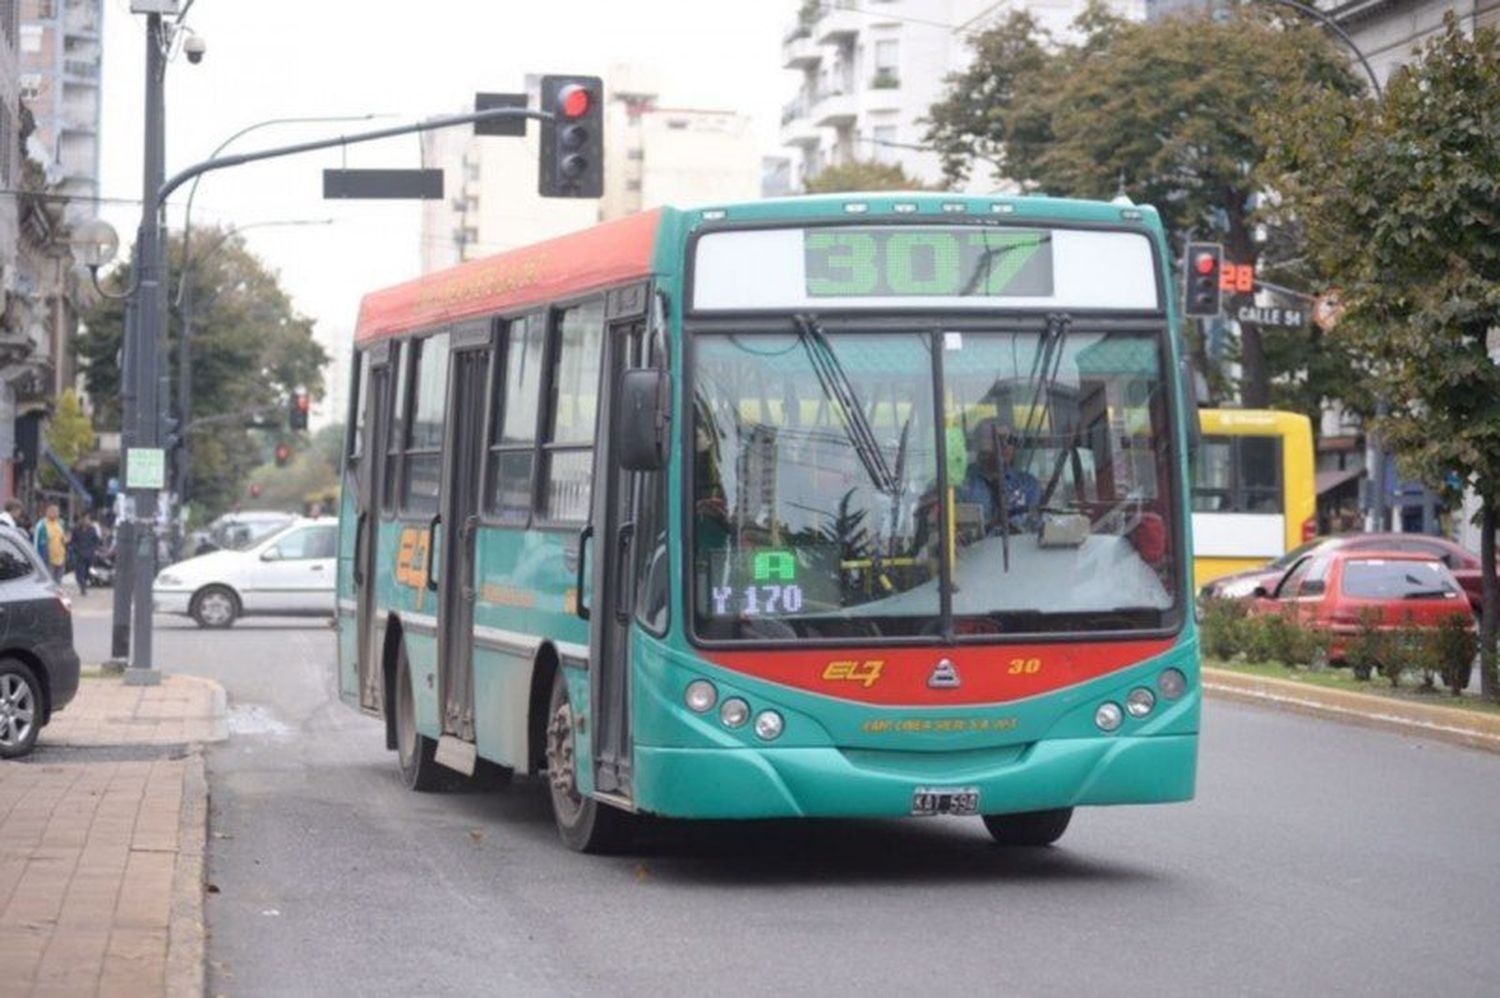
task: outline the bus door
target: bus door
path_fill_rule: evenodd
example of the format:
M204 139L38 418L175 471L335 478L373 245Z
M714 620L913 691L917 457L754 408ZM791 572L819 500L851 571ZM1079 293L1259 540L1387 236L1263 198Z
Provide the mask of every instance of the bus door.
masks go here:
M608 332L599 412L611 415L598 432L594 454L594 491L592 499L593 553L593 588L590 612L590 676L594 721L595 786L599 792L628 799L632 797L630 706L630 633L633 616L637 557L637 502L643 475L622 470L613 449L611 428L615 417L616 388L624 370L646 364L646 326L638 316L644 311L647 292L645 284L612 292L607 300Z
M491 322L484 320L455 328L450 341L451 357L446 420L447 434L437 529L432 536L437 572L427 583L437 594L437 614L442 731L436 761L465 773L472 773L476 761L472 657L475 592L475 553L483 460L487 381L491 365Z
M357 653L360 708L378 713L383 707L382 673L375 652L375 625L378 588L376 580L380 507L384 463L387 459L387 441L392 369L389 344L383 343L369 349L360 463L356 483L356 534L352 580L356 603Z

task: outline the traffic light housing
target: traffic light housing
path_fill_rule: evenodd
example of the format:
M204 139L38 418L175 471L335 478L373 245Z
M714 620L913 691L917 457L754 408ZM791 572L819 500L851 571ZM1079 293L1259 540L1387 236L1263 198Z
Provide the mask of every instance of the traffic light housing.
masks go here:
M274 454L275 464L278 467L284 467L289 463L291 456L291 447L285 443L278 443L275 448Z
M308 420L310 409L310 397L307 391L303 389L299 389L293 393L290 401L288 426L293 431L304 431L308 429Z
M1221 283L1223 267L1223 246L1217 243L1189 243L1186 250L1185 269L1185 315L1191 317L1217 317L1221 310Z
M539 159L539 193L544 197L595 198L603 195L603 86L600 78L584 76L544 76L541 80L540 103L542 111L553 116L542 120Z

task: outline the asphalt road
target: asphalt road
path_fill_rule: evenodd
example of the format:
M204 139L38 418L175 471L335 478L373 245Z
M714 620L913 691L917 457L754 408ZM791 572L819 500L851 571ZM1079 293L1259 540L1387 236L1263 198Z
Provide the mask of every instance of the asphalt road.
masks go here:
M1185 994L1485 994L1500 980L1500 867L1492 846L1500 819L1500 756L1285 714L1212 702L1206 712L1198 800L1188 805L1083 810L1059 846L1023 855L998 851L975 819L674 826L659 830L630 858L595 858L568 853L555 838L542 783L525 779L495 793L416 795L400 788L378 724L341 705L334 690L334 636L324 625L295 621L250 622L223 633L200 632L188 622L158 618L158 659L166 669L213 677L230 691L231 739L210 754L211 826L209 915L210 994L579 994L826 993ZM79 613L80 651L108 650L102 605Z

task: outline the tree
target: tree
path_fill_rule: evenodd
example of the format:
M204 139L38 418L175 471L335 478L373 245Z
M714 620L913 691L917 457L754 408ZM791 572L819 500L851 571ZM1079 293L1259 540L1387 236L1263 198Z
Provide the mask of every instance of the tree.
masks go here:
M64 391L58 400L56 410L49 421L46 432L47 445L63 464L71 468L94 447L95 435L91 419L84 409L76 391L70 387ZM41 471L44 481L50 484L60 484L60 478L50 465L43 465Z
M1271 161L1284 213L1295 214L1306 227L1310 252L1336 288L1345 309L1336 332L1370 358L1369 373L1391 408L1376 425L1406 474L1446 491L1456 501L1459 482L1472 489L1481 502L1483 583L1482 682L1486 696L1500 696L1496 673L1496 618L1495 535L1500 489L1500 369L1487 350L1500 326L1500 126L1500 41L1492 28L1467 39L1450 12L1443 33L1427 43L1417 61L1394 74L1379 108L1328 92L1307 92L1294 113L1284 116Z
M305 385L316 399L323 393L322 369L329 357L312 336L313 321L297 313L274 273L246 248L241 237L231 230L211 228L193 232L186 294L192 303L192 367L193 419L252 411L263 406L284 413L287 399L298 385ZM258 461L258 449L244 423L232 418L190 430L193 502L209 514L224 509L242 494L245 478ZM124 302L104 300L85 317L86 331L75 340L78 357L101 427L120 427L118 355L122 341ZM168 324L172 348L163 352L173 386L177 385L177 340L181 333L181 316L175 308ZM168 244L175 290L183 258L183 243L180 234ZM110 282L117 292L130 285L130 268L126 265L112 273Z
M981 160L1023 187L1062 196L1108 199L1122 192L1159 210L1174 246L1190 232L1223 241L1229 261L1253 265L1264 278L1294 283L1287 262L1296 256L1295 230L1257 230L1255 211L1261 189L1254 170L1265 156L1266 137L1255 121L1258 108L1285 108L1290 97L1320 87L1351 95L1359 89L1343 57L1318 29L1257 10L1237 10L1222 17L1180 16L1140 24L1124 22L1094 2L1075 23L1079 41L1059 42L1023 11L975 38L976 58L967 70L949 77L947 96L930 110L928 139L938 148L949 181L963 181ZM1241 323L1242 402L1249 407L1269 404L1273 377L1282 373L1268 363L1265 338L1259 327Z
M899 164L886 164L874 161L858 161L827 167L806 183L807 193L832 193L836 192L920 190L929 189L919 181L910 177Z

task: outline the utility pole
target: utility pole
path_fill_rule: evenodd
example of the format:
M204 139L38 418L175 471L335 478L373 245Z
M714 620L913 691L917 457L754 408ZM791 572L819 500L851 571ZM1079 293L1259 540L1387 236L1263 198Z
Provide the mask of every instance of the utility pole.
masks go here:
M129 667L124 676L127 685L155 685L161 681L152 661L152 585L156 573L158 488L141 474L146 463L160 467L148 453L160 447L162 373L158 362L165 294L159 192L164 176L164 85L166 37L161 13L147 14L146 48L143 210L137 239L136 322L128 328L125 355L133 394L126 394L124 420L128 435L125 457L126 489L134 503L131 536L126 542L133 547L130 576L117 578L116 585L130 589L130 629L133 640ZM122 622L117 617L115 627L117 632Z

